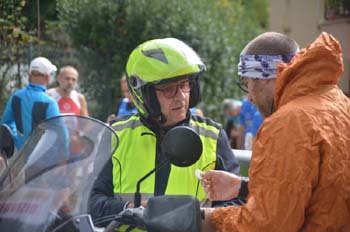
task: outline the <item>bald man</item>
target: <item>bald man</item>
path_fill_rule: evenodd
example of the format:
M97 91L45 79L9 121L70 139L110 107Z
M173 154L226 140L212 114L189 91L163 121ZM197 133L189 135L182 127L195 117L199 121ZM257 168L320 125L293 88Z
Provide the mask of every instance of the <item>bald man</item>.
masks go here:
M59 84L56 88L52 88L47 91L48 94L54 98L57 102L59 106L60 112L63 114L72 113L78 115L88 116L87 102L83 94L80 93L75 90L78 80L79 74L77 70L72 66L63 66L59 71L57 76L57 80Z

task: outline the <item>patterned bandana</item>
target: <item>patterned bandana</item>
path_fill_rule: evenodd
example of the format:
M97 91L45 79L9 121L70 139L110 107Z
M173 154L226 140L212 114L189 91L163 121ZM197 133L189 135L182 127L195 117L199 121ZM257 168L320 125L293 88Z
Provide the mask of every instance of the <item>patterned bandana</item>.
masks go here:
M294 57L296 53L285 55L250 55L240 54L240 61L238 65L238 75L250 78L269 79L276 78L277 70L277 65L282 62L287 63Z

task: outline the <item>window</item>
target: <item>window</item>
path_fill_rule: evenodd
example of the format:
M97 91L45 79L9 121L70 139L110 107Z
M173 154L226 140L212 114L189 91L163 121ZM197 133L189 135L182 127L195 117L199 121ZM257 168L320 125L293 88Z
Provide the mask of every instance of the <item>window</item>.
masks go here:
M337 19L346 18L350 18L350 0L325 0L325 20L330 21Z

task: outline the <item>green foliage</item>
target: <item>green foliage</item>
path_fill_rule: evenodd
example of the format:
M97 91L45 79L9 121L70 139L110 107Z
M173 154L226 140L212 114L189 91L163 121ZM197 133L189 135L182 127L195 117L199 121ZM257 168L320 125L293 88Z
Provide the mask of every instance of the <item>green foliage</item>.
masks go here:
M15 88L22 88L21 75L21 65L27 62L23 57L26 51L25 47L36 41L32 32L26 31L25 26L27 22L27 18L22 15L22 11L26 1L22 0L15 1L11 0L2 0L0 3L0 62L0 112L2 112L9 96L13 92Z
M57 20L56 3L56 1L48 0L26 0L26 4L24 6L22 11L22 15L25 15L28 19L25 25L26 30L31 31L35 31L37 35L40 35L40 39L44 39L45 40L49 39L50 33L49 35L45 29L45 25L47 21L52 21ZM38 32L39 28L40 30L38 34ZM38 21L39 18L39 23Z
M262 30L262 26L266 25L267 19L259 22L255 17L250 17L250 13L256 15L257 9L249 10L251 6L243 3L246 1L210 0L175 0L171 1L155 0L126 0L110 1L88 0L58 0L57 8L60 22L65 31L69 34L73 47L79 49L80 60L86 68L83 74L84 80L83 90L89 94L89 98L97 101L95 108L91 111L96 118L105 119L108 114L113 111L117 98L121 96L118 79L124 71L128 55L137 45L149 39L167 37L175 37L184 41L196 50L207 66L207 70L202 77L202 101L199 106L204 110L205 115L212 117L219 121L221 114L220 106L223 99L229 97L241 97L241 93L235 85L239 53L245 44ZM267 0L256 0L255 2L265 3L265 9L267 4Z
M260 27L262 28L266 28L270 27L268 26L269 20L268 22L269 16L269 5L268 5L266 0L254 0L252 1L245 1L241 2L244 4L246 10L244 11L245 15L244 17L246 17L259 23Z

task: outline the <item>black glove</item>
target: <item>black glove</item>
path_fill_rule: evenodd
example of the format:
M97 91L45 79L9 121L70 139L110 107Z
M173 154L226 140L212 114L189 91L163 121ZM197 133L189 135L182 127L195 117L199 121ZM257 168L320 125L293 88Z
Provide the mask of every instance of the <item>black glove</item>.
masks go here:
M143 207L139 207L137 208L127 208L118 214L118 222L119 222L125 225L130 225L136 227L140 229L145 229L146 227L144 217L144 212L145 208Z

